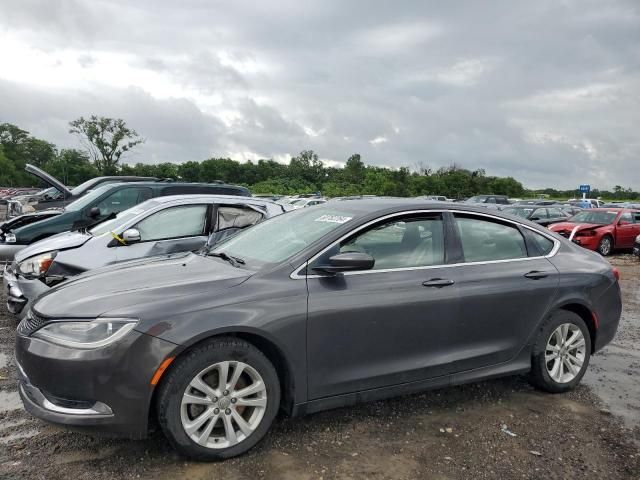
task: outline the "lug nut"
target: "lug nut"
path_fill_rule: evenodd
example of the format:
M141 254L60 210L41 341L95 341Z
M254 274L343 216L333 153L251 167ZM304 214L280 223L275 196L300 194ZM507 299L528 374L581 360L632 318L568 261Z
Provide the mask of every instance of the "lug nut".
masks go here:
M218 398L217 400L217 397L212 397L212 399L211 399L213 403L217 402Z
M229 392L228 390L224 390L223 395L226 396L230 393Z
M230 415L231 414L231 410L230 409L226 409L225 411L226 415Z
M237 399L236 398L232 398L231 401L231 403L235 404L237 401Z
M215 415L219 414L220 410L217 408L214 409L214 414L217 414Z

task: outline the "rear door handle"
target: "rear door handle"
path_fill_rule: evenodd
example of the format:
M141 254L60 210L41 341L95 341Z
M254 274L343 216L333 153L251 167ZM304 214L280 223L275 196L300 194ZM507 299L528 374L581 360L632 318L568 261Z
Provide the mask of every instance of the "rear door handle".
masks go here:
M453 280L437 278L433 278L422 283L423 286L428 287L432 287L441 288L447 286L453 285L455 283Z
M531 279L538 280L536 279L541 279L545 278L549 276L549 272L539 271L532 271L525 274L524 273L524 277Z

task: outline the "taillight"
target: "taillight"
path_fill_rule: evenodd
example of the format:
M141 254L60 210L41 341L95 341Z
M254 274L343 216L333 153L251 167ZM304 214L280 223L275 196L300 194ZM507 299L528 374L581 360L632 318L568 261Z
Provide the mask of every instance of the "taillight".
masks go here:
M619 270L615 267L612 267L612 271L615 278L619 281L620 279L620 274Z

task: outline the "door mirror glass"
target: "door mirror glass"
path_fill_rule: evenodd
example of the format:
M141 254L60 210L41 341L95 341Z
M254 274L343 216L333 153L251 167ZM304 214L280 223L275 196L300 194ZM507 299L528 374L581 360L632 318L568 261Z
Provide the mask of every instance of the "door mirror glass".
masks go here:
M313 268L314 271L325 273L335 274L343 272L366 270L372 269L375 262L374 258L369 254L358 252L346 252L334 255L329 258L327 263L319 265Z
M122 235L122 238L127 245L132 244L139 242L140 242L141 238L140 231L134 228L130 228L130 229L125 230Z

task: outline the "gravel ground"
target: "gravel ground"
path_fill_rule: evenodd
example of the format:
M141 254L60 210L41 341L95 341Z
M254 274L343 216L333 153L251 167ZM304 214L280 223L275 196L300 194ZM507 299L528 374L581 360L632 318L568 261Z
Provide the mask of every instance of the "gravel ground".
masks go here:
M4 308L4 298L0 298L0 478L50 479L179 478L200 479L223 478L227 480L262 478L294 479L413 478L453 479L458 478L575 478L640 479L640 263L626 254L611 258L621 271L624 300L623 318L615 341L592 359L592 364L583 384L571 393L558 395L540 393L529 386L524 378L516 377L445 389L316 414L300 419L279 418L264 442L242 458L212 464L189 462L174 453L160 434L154 433L146 442L95 438L63 430L31 418L23 411L16 390L16 376L13 353L15 323Z

